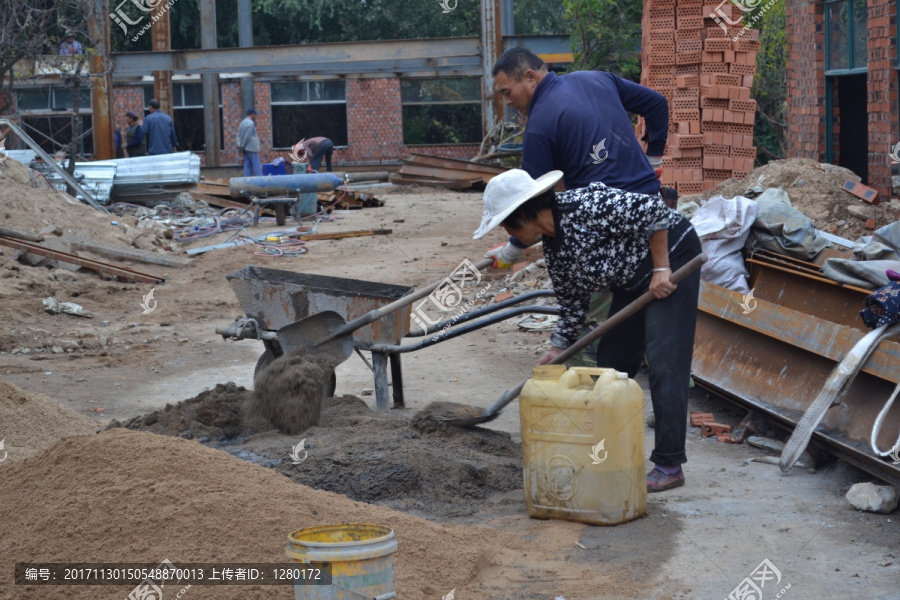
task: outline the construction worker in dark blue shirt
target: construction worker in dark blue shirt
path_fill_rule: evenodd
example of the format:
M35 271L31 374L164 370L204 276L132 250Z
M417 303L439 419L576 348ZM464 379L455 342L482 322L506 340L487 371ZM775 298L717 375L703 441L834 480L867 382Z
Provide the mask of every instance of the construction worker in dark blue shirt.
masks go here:
M563 171L565 189L583 188L594 182L601 182L610 187L636 193L655 194L660 192L659 178L668 130L668 104L666 98L653 90L620 78L612 73L596 71L581 71L559 76L549 71L544 61L528 50L516 47L504 52L493 67L494 87L506 103L528 118L524 138L522 169L535 178L553 170ZM511 237L510 242L487 253L496 259L496 266L507 266L515 261L525 245ZM646 155L635 135L628 112L641 115L646 121Z

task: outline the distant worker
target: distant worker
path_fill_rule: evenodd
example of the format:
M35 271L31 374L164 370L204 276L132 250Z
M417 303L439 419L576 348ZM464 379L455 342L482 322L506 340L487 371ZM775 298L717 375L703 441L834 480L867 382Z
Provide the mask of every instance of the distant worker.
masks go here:
M150 114L145 117L142 126L142 133L147 138L146 147L146 155L158 155L177 152L177 139L172 118L159 110L160 104L158 100L154 98L148 102Z
M125 150L128 157L138 157L146 155L146 141L143 132L142 127L138 122L138 115L132 111L127 111L125 115L127 123L127 127L125 133Z
M71 33L67 33L64 41L60 44L59 55L83 55L83 50L82 45L76 40L74 34Z
M333 141L325 137L315 137L307 139L303 142L304 153L309 159L308 172L319 171L324 157L326 164L326 171L332 172L332 158L334 146Z
M240 124L237 134L237 146L239 151L243 157L243 168L245 177L262 175L262 166L259 158L260 142L255 123L256 111L252 108L247 110L246 117Z

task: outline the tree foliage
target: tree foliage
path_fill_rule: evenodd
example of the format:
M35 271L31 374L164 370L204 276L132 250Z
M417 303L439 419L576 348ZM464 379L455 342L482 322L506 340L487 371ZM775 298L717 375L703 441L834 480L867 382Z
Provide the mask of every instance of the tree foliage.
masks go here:
M754 132L754 140L758 150L758 161L763 164L771 160L782 158L786 155L786 73L785 2L775 2L755 23L760 30L761 50L757 58L757 69L751 94L757 101L757 109Z
M480 0L447 0L450 7L457 6L445 14L438 0L411 2L407 0L253 0L252 5L254 45L273 45L472 36L480 35ZM520 0L515 3L515 33L524 35L565 33L567 28L560 0ZM169 9L172 44L173 49L200 48L199 0L177 0ZM218 47L235 47L239 46L238 29L238 15L234 8L235 0L217 0L216 18ZM113 51L146 51L151 49L149 33L134 41L115 26L113 32ZM144 16L132 1L121 6L132 22Z
M640 79L640 67L639 52L641 37L642 0L563 0L565 17L571 33L571 42L575 59L569 70L605 70L635 81Z

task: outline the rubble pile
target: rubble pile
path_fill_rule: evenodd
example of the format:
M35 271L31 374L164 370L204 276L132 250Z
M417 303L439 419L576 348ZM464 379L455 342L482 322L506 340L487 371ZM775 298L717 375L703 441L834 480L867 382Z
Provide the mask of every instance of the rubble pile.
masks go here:
M742 195L751 197L769 188L782 188L787 192L792 206L808 216L817 228L852 239L864 233L866 221L872 217L878 226L889 224L900 218L900 203L883 198L880 206L872 206L842 189L845 181L859 182L861 178L847 168L803 158L794 158L774 161L753 170L741 179L730 179L696 196L682 196L680 203L692 201L699 203L719 195L729 198Z

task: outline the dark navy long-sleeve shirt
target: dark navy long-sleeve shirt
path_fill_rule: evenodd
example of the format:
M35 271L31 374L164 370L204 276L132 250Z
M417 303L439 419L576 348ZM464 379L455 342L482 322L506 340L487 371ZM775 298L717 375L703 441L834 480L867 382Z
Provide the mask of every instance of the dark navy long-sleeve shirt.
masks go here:
M173 148L178 145L173 121L169 115L159 111L155 111L144 117L142 129L143 134L148 138L147 143L147 155L153 155L165 154L173 152Z
M608 72L580 71L561 76L549 72L536 87L531 103L524 138L523 169L535 178L553 170L563 170L565 189L584 188L595 182L634 193L658 194L660 185L635 135L628 112L645 117L648 134L648 156L662 156L668 132L668 105L665 97L648 88L620 78Z

